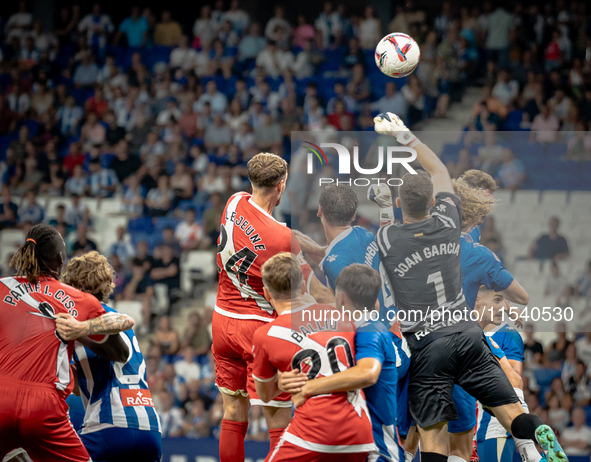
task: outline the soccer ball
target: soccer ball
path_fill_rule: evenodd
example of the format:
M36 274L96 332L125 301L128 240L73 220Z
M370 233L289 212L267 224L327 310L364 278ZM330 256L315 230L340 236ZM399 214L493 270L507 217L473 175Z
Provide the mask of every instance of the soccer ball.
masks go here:
M405 77L414 71L418 64L420 59L420 50L418 45L412 37L402 33L391 33L382 38L376 47L375 52L375 62L381 72L391 77L398 78Z

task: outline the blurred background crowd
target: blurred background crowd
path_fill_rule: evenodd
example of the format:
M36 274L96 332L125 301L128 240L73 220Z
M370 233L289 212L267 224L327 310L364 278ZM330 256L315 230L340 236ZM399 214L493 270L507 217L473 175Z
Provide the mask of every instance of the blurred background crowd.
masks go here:
M243 8L238 0L219 0L202 6L197 17L176 17L168 10L132 7L127 17L98 3L57 8L51 31L24 0L3 6L0 21L0 227L2 276L10 274L7 262L15 248L4 244L11 231L16 245L32 223L49 222L64 235L70 257L95 249L107 255L117 274L114 303L134 302L139 308L139 335L144 346L149 383L162 419L164 436L216 436L223 413L211 354L210 321L215 299L214 270L206 284L184 284L183 271L191 255L212 255L225 202L232 193L248 188L245 164L258 151L275 152L289 161L292 156L291 131L371 131L375 114L393 111L417 130L435 118L445 120L470 87L483 87L469 118L457 123L456 131L466 130L460 142L444 146L442 156L455 178L473 166L491 173L503 189L540 188L550 173L560 182L554 189L588 189L591 154L591 22L587 2L558 0L540 4L485 2L470 5L399 2L390 18L369 2L352 5L326 1L313 10L290 14L279 4L271 11ZM591 334L557 334L556 342L543 347L530 327L526 335L526 394L529 407L559 432L568 454L588 455L591 430L583 425L591 422ZM417 71L405 79L391 79L381 74L374 63L374 45L387 32L409 33L421 46L421 61ZM591 284L591 264L573 284L561 276L557 261L568 257L568 244L554 247L559 226L551 227L548 240L536 242L528 256L557 262L548 275L547 291L563 301L587 296ZM288 221L300 220L298 193L308 186L304 176L293 175L281 210ZM251 409L250 439L265 439L268 435L259 408ZM492 219L483 230L483 242L502 255L502 242ZM503 136L504 131L529 131L518 143ZM540 256L540 247L554 254ZM311 212L310 226L317 225Z

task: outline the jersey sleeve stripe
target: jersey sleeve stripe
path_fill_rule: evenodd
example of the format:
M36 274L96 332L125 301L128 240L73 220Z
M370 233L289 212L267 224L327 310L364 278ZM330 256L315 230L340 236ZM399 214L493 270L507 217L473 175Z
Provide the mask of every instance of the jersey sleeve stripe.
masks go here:
M276 376L275 376L268 378L260 378L252 374L253 379L257 380L256 381L265 383L270 382L274 380L275 380Z
M391 245L388 239L387 235L388 229L392 226L393 226L391 223L389 226L383 227L378 230L377 237L377 241L379 246L382 253L386 254L387 252L391 247Z
M439 219L446 227L451 228L456 228L456 225L453 219L450 217L445 216L440 214L436 212L434 212L430 215Z

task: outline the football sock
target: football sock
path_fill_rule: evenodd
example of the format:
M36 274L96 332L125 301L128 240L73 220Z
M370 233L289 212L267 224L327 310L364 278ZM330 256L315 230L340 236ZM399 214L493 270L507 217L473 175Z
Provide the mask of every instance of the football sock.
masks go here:
M279 441L285 430L285 428L277 428L275 429L269 429L270 439L270 453L271 451L272 453L276 446Z
M248 422L238 422L222 419L222 423L219 446L220 462L244 462L245 456L244 441L248 426Z
M447 462L448 458L446 455L438 454L439 453L426 452L422 452L421 450L420 457L421 462Z
M514 437L514 441L517 449L521 457L523 462L539 462L542 458L541 454L538 451L533 441L530 440L526 440ZM517 388L513 388L516 393L526 414L529 414L529 410L526 402L525 402L523 390Z
M537 428L544 424L541 420L537 415L524 413L518 416L512 421L511 426L511 432L514 438L524 439L529 440L536 441L535 433Z

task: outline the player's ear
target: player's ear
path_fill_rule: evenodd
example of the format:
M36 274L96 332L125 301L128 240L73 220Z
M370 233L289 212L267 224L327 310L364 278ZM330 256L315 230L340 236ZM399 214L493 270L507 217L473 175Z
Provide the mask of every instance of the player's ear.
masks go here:
M319 204L317 215L317 217L322 217L323 215L322 210L320 205Z
M345 295L342 291L338 290L337 290L335 294L335 304L337 309L340 309L344 308L345 304Z
M431 205L429 206L433 207L435 203L435 199L433 196L431 200Z
M265 286L264 288L263 286L263 294L266 300L272 305L272 298L270 293Z
M376 301L374 305L374 310L379 312L380 308L380 304L379 299L376 299Z
M397 197L395 201L397 207L400 208L401 208L401 202L399 197Z

